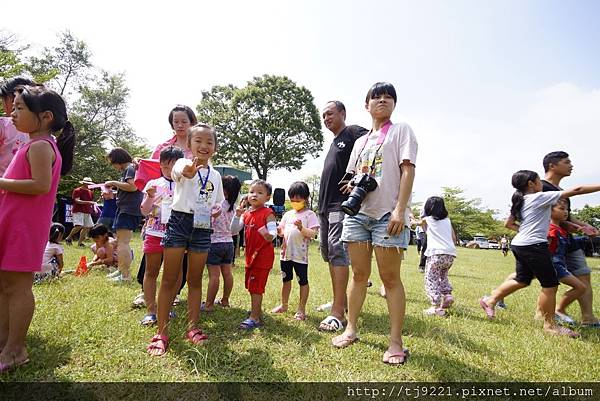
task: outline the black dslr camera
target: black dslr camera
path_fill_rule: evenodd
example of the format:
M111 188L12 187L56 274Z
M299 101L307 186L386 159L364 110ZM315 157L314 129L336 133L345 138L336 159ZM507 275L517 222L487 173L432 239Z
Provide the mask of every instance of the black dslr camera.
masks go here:
M362 173L363 174L356 175L349 181L349 185L353 187L348 199L340 204L343 212L351 216L358 214L362 203L367 194L375 190L378 186L377 181L368 174Z

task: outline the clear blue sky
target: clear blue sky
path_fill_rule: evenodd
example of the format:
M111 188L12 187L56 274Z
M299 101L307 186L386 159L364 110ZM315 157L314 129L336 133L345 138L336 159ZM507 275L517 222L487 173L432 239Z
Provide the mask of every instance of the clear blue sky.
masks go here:
M511 194L510 175L518 169L532 169L542 173L541 160L546 152L561 149L571 153L575 169L572 176L562 182L566 187L599 181L597 160L600 122L600 30L596 27L600 11L600 2L594 1L310 1L247 1L144 3L109 0L95 3L31 0L24 9L14 2L6 3L3 27L38 48L52 44L56 33L66 29L87 42L93 52L96 65L115 72L124 72L131 91L129 119L136 132L153 145L170 135L166 115L174 104L183 103L194 107L200 101L200 92L220 83L242 85L257 74L283 74L312 91L319 109L330 99L341 99L348 108L348 123L371 125L363 106L365 93L375 81L391 81L397 88L399 99L393 121L405 121L413 127L420 145L414 189L416 201L440 192L442 185L463 187L469 197L481 197L486 205L506 215ZM281 175L293 181L321 171L322 160L308 160L304 169L291 175L272 174L270 180L277 186L287 186ZM600 204L600 195L576 199L573 205ZM332 135L324 129L327 150Z

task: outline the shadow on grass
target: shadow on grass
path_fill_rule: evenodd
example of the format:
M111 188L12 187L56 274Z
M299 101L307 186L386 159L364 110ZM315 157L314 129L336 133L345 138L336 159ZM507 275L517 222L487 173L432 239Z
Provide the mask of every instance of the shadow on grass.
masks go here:
M430 338L434 337L439 339L440 343L444 343L448 346L463 347L475 352L483 354L490 352L488 348L481 344L473 341L464 336L452 332L440 326L440 318L434 317L426 317L422 318L411 315L405 321L403 331L403 336L415 336L423 338ZM383 334L389 331L389 319L387 314L373 314L366 312L362 312L361 317L362 321L361 326L361 331L368 330L374 332L379 332ZM374 343L364 342L383 351L388 349L388 344Z
M466 364L459 360L453 358L449 358L432 353L420 353L413 356L410 362L416 366L420 366L434 376L436 381L444 382L455 381L459 378L464 378L470 381L477 380L475 381L511 382L519 379L507 376L481 369L472 365ZM441 366L446 367L443 369L435 368Z
M0 382L11 382L56 381L64 381L64 378L56 375L56 370L63 366L68 364L70 360L71 347L62 343L50 341L48 339L29 334L26 341L30 362L18 368L0 375Z

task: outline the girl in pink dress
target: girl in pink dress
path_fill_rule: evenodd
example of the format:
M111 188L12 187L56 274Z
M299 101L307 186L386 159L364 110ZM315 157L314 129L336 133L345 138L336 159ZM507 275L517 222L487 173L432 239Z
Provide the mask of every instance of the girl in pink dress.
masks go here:
M28 133L31 139L17 152L0 181L0 373L27 363L29 359L25 344L25 339L34 311L34 299L32 288L34 273L40 271L45 247L49 233L53 208L60 176L66 174L72 166L75 135L73 127L68 120L64 100L55 92L40 86L27 86L16 89L12 117L14 125L19 131ZM57 143L52 134L60 132Z

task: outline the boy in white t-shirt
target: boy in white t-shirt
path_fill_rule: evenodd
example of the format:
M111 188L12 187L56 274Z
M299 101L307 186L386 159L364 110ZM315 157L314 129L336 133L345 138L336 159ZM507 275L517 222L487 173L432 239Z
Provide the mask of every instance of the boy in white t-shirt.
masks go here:
M309 293L309 285L307 276L309 243L315 236L319 227L318 219L315 213L306 207L310 194L308 184L299 181L293 183L288 190L288 194L293 210L286 212L283 216L278 228L278 235L284 237L281 249L280 263L283 282L281 296L281 304L273 309L271 313L282 313L288 311L288 303L291 290L291 281L295 270L300 289L300 299L297 311L293 318L303 321L306 319L306 305Z

